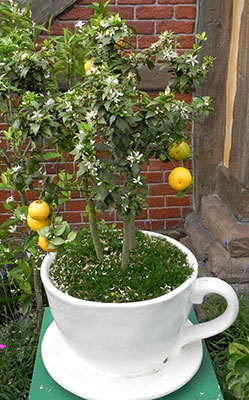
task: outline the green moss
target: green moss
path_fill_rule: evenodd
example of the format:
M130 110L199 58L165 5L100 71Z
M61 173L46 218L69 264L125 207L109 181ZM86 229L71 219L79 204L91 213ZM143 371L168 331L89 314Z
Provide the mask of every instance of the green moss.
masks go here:
M94 251L94 247L88 229L82 229L78 234L78 241L68 245L63 254L58 254L56 261L50 269L50 278L55 286L64 292L78 298L94 301L109 302L124 302L139 301L154 298L167 293L179 286L194 272L187 263L185 254L175 246L164 239L147 235L140 231L136 231L136 248L131 252L128 270L124 272L121 268L122 238L122 232L105 227L100 233L100 239L103 245L104 255L102 263L98 261Z

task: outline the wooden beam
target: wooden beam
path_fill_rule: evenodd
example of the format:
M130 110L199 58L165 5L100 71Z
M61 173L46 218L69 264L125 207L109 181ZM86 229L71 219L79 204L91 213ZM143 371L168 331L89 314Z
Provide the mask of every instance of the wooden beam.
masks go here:
M77 2L76 0L31 0L30 9L31 7L32 14L32 18L36 23L40 24L48 21L52 14L54 18L60 14ZM29 0L24 1L24 6L27 5L28 1Z

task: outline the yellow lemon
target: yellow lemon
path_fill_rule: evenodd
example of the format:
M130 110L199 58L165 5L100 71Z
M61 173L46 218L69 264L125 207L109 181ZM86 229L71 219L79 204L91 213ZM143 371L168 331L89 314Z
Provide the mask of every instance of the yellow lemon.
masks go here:
M178 145L175 141L172 145L169 150L169 156L174 159L179 161L188 158L191 152L191 150L188 144L184 141L183 141L179 144Z
M49 218L41 220L33 219L28 213L27 219L27 223L30 228L31 229L36 232L40 229L44 227L44 226L48 226L51 225L51 219Z
M93 67L94 63L93 64L93 59L90 59L86 61L84 65L84 69L86 73L87 72Z
M29 205L28 209L28 213L30 217L36 220L43 220L47 219L50 213L50 208L48 204L45 201L41 200L35 200Z
M119 48L123 46L124 42L124 38L121 38L119 42L118 40L118 42L114 44L114 47L119 49Z
M40 235L38 241L40 246L44 251L49 252L56 252L56 249L50 249L48 248L49 244L49 243L46 238L45 238L41 236Z
M177 167L172 170L169 175L168 180L169 183L172 188L179 191L186 189L191 183L192 181L192 176L189 170L183 167Z

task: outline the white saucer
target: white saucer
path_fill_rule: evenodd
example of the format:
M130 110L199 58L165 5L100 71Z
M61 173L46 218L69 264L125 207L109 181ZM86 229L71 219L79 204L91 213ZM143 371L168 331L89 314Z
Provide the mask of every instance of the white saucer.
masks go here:
M42 344L42 355L43 361L47 370L51 376L56 382L67 390L84 399L89 400L149 400L156 399L175 391L187 383L192 378L199 368L202 360L203 353L201 341L197 341L187 345L182 349L180 355L170 357L160 370L153 371L149 373L137 376L132 376L128 377L105 374L99 371L95 370L79 358L65 343L54 321L47 330L44 336Z

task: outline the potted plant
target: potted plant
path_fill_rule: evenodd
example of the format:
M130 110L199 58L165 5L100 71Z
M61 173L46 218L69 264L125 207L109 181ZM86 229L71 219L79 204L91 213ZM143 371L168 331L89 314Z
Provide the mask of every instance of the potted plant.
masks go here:
M193 97L191 104L177 98L177 93L192 93L203 80L213 60L206 55L201 64L197 58L206 34L198 34L192 51L181 52L173 33L165 32L147 49L138 53L129 43L134 32L118 15L108 14L108 2L91 4L95 12L87 25L77 24L74 32L64 29L64 37L53 37L36 46L36 33L45 27L32 24L29 9L25 12L20 3L1 5L0 12L5 16L2 32L8 32L9 40L2 33L3 65L8 67L1 76L4 83L1 95L2 102L5 106L3 113L10 125L4 136L24 150L20 157L15 149L14 168L3 151L2 156L9 164L2 176L2 185L9 189L18 188L28 227L36 232L31 235L32 243L39 241L41 248L49 252L42 263L41 276L55 322L48 329L43 340L42 353L45 366L57 382L81 397L92 399L149 399L156 398L175 390L189 380L198 369L202 358L201 339L215 334L227 328L236 318L238 307L236 295L227 283L213 278L197 279L197 262L191 252L177 241L152 232L139 232L135 230L135 219L146 205L147 185L142 173L142 166L153 157L174 163L175 167L169 176L169 184L182 195L191 187L192 175L184 165L191 153L188 141L190 135L189 124L211 110L209 97ZM214 321L194 327L187 321L193 302L202 302L203 297L211 291L224 296L229 304L225 313ZM69 199L73 190L81 191L86 202L86 215L89 221L90 230L72 231L69 225L59 214L60 206ZM140 67L154 68L156 63L167 69L171 77L164 90L153 99L146 93L138 89ZM44 176L41 162L49 159L63 160L63 168L53 177ZM123 227L123 232L98 221L98 215L104 216L106 212L116 212ZM39 198L28 206L25 196L26 187L39 191ZM73 172L68 170L68 160L74 160ZM33 28L31 40L26 30ZM17 216L18 207L12 209ZM44 142L49 151L44 151Z

